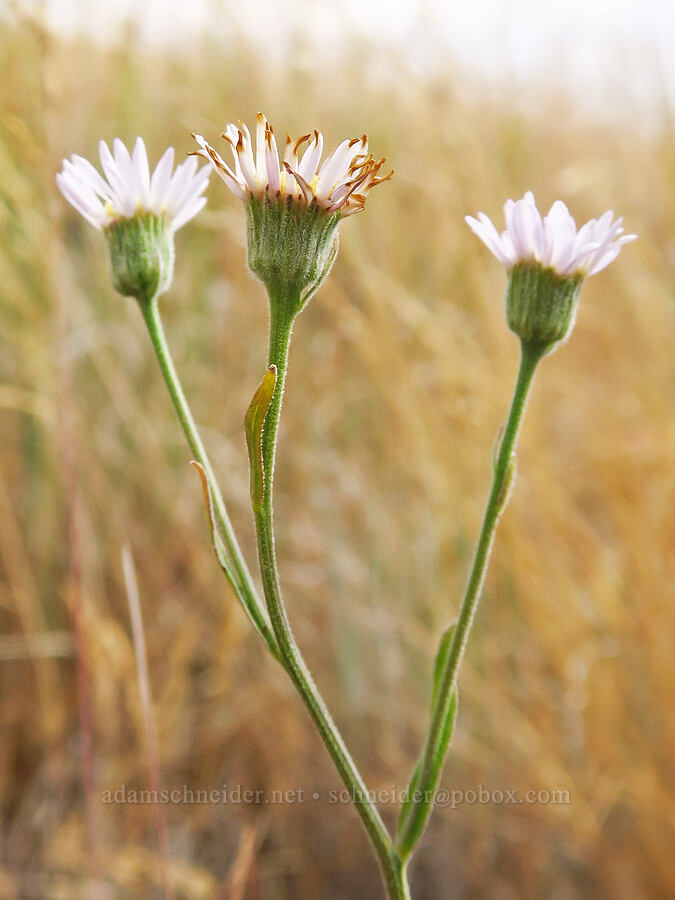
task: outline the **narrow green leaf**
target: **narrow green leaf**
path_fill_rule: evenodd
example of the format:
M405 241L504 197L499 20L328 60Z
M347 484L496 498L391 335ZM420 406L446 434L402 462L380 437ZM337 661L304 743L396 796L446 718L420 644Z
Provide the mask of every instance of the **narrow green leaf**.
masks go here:
M406 797L402 805L397 824L396 834L397 839L401 838L405 831L409 821L414 805L414 794L418 790L421 771L421 759L418 760L407 788Z
M423 831L430 814L433 803L433 794L437 788L457 714L457 693L456 688L451 697L447 715L444 720L438 744L433 753L433 761L427 784L420 784L425 747L415 767L399 817L396 832L399 842L399 847L412 850ZM431 720L435 715L438 696L456 625L452 623L443 633L434 664L434 684L431 699Z
M271 364L253 396L245 417L245 428L250 466L250 488L252 501L256 509L260 507L263 501L264 483L264 473L262 447L262 436L264 421L274 393L277 373L275 366Z
M198 472L201 482L207 514L207 519L209 526L213 547L220 566L237 593L237 586L224 544L217 530L212 494L205 468L198 462L192 459L191 464Z
M515 481L517 465L515 454L514 453L509 462L504 477L504 481L500 492L496 502L499 514L501 514L506 506L510 497Z
M408 789L408 796L402 808L397 828L397 848L403 860L407 860L422 836L434 806L436 792L440 779L457 716L457 688L452 692L447 714L444 719L440 736L437 744L433 749L432 760L427 779L423 784L421 779L422 759L419 761Z
M449 654L452 641L456 627L456 623L452 623L443 633L436 657L434 669L434 680L432 696L432 716L436 705L437 697L444 670Z
M271 630L269 623L265 621L265 616L258 611L254 604L255 600L243 592L233 570L224 544L217 529L212 492L205 469L199 462L192 460L191 464L199 474L203 491L209 528L213 547L220 566L236 595L240 600L251 623L255 629L263 638L276 658L280 658L274 635Z

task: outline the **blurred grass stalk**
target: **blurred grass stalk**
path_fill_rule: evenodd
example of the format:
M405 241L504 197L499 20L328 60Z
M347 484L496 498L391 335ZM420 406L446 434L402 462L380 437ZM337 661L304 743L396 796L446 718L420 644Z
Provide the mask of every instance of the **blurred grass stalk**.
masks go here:
M166 900L172 900L175 896L170 872L168 831L163 803L161 797L161 775L160 758L152 699L142 615L136 573L130 546L126 544L122 549L121 557L132 631L141 704L145 743L150 783L152 793L160 861L162 883Z

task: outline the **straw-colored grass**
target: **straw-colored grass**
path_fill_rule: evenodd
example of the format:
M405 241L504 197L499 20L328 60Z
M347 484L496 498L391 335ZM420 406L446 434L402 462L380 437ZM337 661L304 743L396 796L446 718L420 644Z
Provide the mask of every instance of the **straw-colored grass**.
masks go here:
M190 151L190 129L215 137L229 119L251 119L258 108L293 134L320 127L331 142L367 129L374 151L388 155L397 177L371 195L366 213L343 223L340 255L331 277L297 322L281 433L277 485L278 549L285 595L300 643L372 790L404 788L426 725L432 657L440 631L456 614L489 485L491 448L508 403L517 363L517 343L502 321L503 271L462 222L464 213L498 214L502 201L532 187L542 206L561 196L581 220L614 207L641 239L585 288L573 339L542 365L522 434L516 490L502 524L460 684L460 716L442 786L454 790L569 792L569 803L475 803L437 810L411 874L415 898L664 898L675 884L672 761L675 755L672 628L673 540L673 309L675 153L667 125L644 128L583 118L565 98L532 99L515 110L453 71L424 82L367 46L354 46L343 66L320 68L263 61L243 40L222 48L210 39L175 56L144 52L130 33L123 47L103 51L83 40L66 43L31 27L4 26L0 40L0 815L0 897L161 897L162 872L153 805L103 803L103 791L150 789L143 719L121 554L128 543L137 568L164 788L304 791L302 802L170 804L166 807L171 875L178 897L304 900L380 897L379 875L353 809L329 800L340 783L296 696L236 607L211 552L199 486L134 303L111 290L102 239L58 196L53 180L62 156L77 152L94 159L98 138L145 136L154 160L168 143ZM245 272L241 206L214 177L206 211L177 235L177 281L162 303L171 344L249 560L255 561L242 418L264 368L267 312L263 289Z

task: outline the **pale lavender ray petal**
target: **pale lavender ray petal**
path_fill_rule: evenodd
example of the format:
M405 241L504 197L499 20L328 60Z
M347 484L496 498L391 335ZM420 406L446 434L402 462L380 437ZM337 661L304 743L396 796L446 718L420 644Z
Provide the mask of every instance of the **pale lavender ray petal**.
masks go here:
M205 206L208 198L201 196L195 196L191 201L185 204L172 221L172 227L174 231L180 228L197 215L200 210Z
M315 132L312 140L304 153L298 169L299 174L310 183L315 174L323 151L323 135L319 132Z
M319 178L315 192L318 197L324 198L328 196L338 180L343 177L348 167L348 160L350 157L350 140L344 140L324 162L319 172Z
M312 188L298 172L292 169L288 163L284 163L284 166L288 174L292 175L296 184L297 184L306 202L310 203L313 195Z
M257 193L258 189L258 185L252 153L250 146L244 142L243 147L237 151L237 157L244 181L252 193Z
M509 260L504 251L501 238L491 221L485 217L485 221L479 221L473 217L469 216L465 216L465 220L471 229L502 264L508 264ZM485 215L480 213L478 215Z
M265 155L266 144L265 141L265 136L267 121L263 114L259 113L257 117L256 130L256 149L255 166L258 184L261 189L267 188L268 180Z
M191 156L176 168L176 169L166 194L165 204L168 211L171 211L174 215L179 209L181 204L189 189L190 182L196 171L198 164L197 159L193 156Z
M534 255L534 248L533 231L536 224L531 214L533 208L527 200L520 200L513 206L511 225L508 231L512 239L519 258L523 260L531 259Z
M56 182L62 194L75 209L91 224L98 229L101 229L105 220L105 214L99 202L98 209L75 187L63 173L56 174ZM91 194L95 201L95 195Z
M610 264L618 255L621 249L621 245L614 244L608 248L593 261L593 264L588 273L590 275L596 274Z
M192 133L195 139L206 153L202 158L206 159L223 179L229 188L232 182L239 185L239 191L245 191L246 186L234 152L236 168L234 172L226 163L220 155L201 135Z
M246 200L249 194L248 189L242 186L242 184L231 172L228 168L216 169L217 173L232 193L240 199Z
M86 172L94 188L99 195L103 197L110 198L112 194L112 190L110 186L91 162L83 157L77 155L73 155L71 164L75 164L84 172Z
M266 137L266 143L265 160L269 190L275 194L279 192L280 188L280 165L277 145L274 135L270 130Z
M541 257L542 264L553 266L557 271L560 266L564 267L572 254L574 250L576 234L576 225L565 204L557 200L552 206L544 222L544 226L546 234L546 253Z
M186 206L193 203L193 201L200 198L208 184L211 171L211 166L204 166L190 179L178 203L175 205L176 215L179 215L182 209Z
M87 196L92 195L97 203L99 196L102 202L110 202L113 206L117 207L115 200L115 193L111 187L101 178L99 182L93 179L90 172L81 164L63 160L64 167L63 171L73 186L76 186L86 192ZM95 173L97 171L91 167Z
M149 206L155 211L162 207L164 202L164 197L169 185L175 156L175 152L173 147L169 147L164 153L157 164L151 178L150 187Z
M556 270L561 276L565 276L573 274L578 271L586 273L591 264L593 259L601 244L594 242L580 246L576 244L567 246L556 263Z
M503 207L505 222L507 231L510 231L512 220L513 210L515 206L515 202L511 199L507 199Z
M118 210L126 214L126 207L128 204L128 193L127 186L120 172L106 143L102 139L99 143L99 154L104 173L115 194L115 205Z
M119 171L127 186L130 187L132 182L133 164L130 154L124 143L118 138L113 139L113 153L115 162Z
M518 254L512 239L509 233L506 231L501 234L501 242L502 250L505 260L505 264L509 267L515 265L518 260Z
M259 185L256 176L256 171L252 145L250 134L246 125L242 122L237 132L236 156L241 167L241 171L244 179L249 189L253 193L257 193Z
M150 176L148 160L146 148L143 139L139 136L136 141L133 152L132 158L135 186L138 197L142 205L146 210L149 206L150 186Z

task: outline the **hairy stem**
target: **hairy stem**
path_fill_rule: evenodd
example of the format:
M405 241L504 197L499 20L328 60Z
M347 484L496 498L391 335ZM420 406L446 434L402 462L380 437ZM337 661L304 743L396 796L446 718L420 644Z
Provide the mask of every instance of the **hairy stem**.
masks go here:
M282 288L270 289L270 325L269 366L276 366L276 382L273 396L266 414L262 436L263 481L263 502L254 506L261 574L269 613L282 658L282 663L303 701L356 807L380 862L389 897L393 900L406 900L410 897L405 870L381 817L370 799L364 782L316 686L298 647L287 615L280 588L274 547L273 526L273 478L278 429L293 322L300 302L297 291Z

